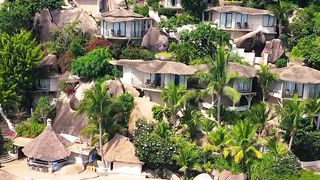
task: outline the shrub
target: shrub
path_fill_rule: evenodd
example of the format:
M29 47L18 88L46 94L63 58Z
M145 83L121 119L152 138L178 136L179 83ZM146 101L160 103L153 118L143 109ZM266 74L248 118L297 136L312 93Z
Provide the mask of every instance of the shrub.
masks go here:
M119 57L126 59L136 59L151 60L155 58L155 54L152 52L146 49L144 49L137 47L128 47L123 50L121 56Z
M286 58L278 58L280 59L276 60L275 64L277 67L278 68L286 67L287 65L288 59Z
M166 28L174 30L176 30L177 27L181 27L182 25L193 24L199 21L198 20L198 19L189 14L184 13L176 16L174 16L166 20L162 20L159 25L160 28Z
M15 128L16 133L21 136L24 137L34 138L40 134L44 129L45 128L45 124L44 123L40 123L35 120L29 119L28 121L22 122L18 124Z
M13 140L11 139L9 139L5 141L3 145L3 147L4 151L9 152L9 151L12 152L13 148L14 150L13 145Z
M50 117L51 119L55 118L52 116L52 114L54 110L54 106L50 104L50 101L48 96L41 96L38 100L35 108L34 113L33 113L31 118L35 119L36 121L40 121L42 118L45 122L48 117Z
M134 99L132 95L126 92L127 93L124 93L117 97L117 99L119 103L122 107L122 111L121 111L124 115L124 117L125 123L123 124L127 125L129 121L129 117L132 110L134 106Z
M109 73L111 73L108 75L112 75L114 74L110 74L113 72L113 66L107 62L112 59L109 49L102 48L98 48L88 53L84 56L79 57L71 62L71 72L76 75L84 79L95 79Z
M299 171L300 165L297 158L292 154L288 154L280 156L274 156L273 154L269 153L264 155L262 159L255 161L251 166L249 175L249 179L256 180L256 179L263 180L272 180L277 179L281 180L290 179L296 179L299 175Z
M154 11L157 11L158 10L160 6L159 5L159 0L148 0L147 2L148 6L151 6Z
M236 54L232 54L232 52L228 58L228 60L229 60L236 63L243 65L245 65L249 66L251 64L249 62L244 60L245 59L240 56Z
M304 132L297 133L296 138L293 145L292 149L293 153L297 155L301 161L313 161L320 160L320 132L318 131L310 131L312 132L306 131L302 131Z
M84 45L86 44L86 40L84 38L78 37L76 38L75 38L71 41L69 49L69 51L73 53L76 57L79 56L83 55L85 52Z
M68 51L64 53L62 57L59 57L58 62L59 68L60 68L62 73L67 72L65 71L70 71L70 68L71 60L75 58L74 54Z
M112 44L109 41L104 38L100 37L96 37L98 38L91 39L87 44L85 48L86 51L88 52L94 50L92 49L101 48L106 48L110 46Z
M140 14L144 16L148 16L149 12L149 7L147 5L141 6L143 7L140 7L136 5L134 5L133 11L138 14Z
M111 54L113 58L118 59L122 58L120 57L122 54L122 52L123 48L127 45L123 43L119 43L119 42L117 43L112 43L110 47Z
M170 18L176 15L177 11L175 9L167 8L160 8L158 11L159 15L163 15L169 18Z
M227 170L233 173L237 173L242 172L241 166L240 165L235 163L230 157L226 158L221 155L217 155L213 157L213 167L218 170L220 171L225 170Z
M155 53L146 49L141 49L139 55L140 55L140 59L147 60L151 60L155 59Z

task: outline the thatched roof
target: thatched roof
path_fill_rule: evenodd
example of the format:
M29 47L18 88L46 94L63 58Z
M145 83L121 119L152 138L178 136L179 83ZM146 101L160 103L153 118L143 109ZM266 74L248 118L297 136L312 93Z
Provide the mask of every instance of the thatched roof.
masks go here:
M114 61L109 62L114 65L123 66L129 66L134 68L138 70L139 71L146 73L155 73L166 74L187 75L193 75L197 70L194 68L185 64L178 62L170 61L150 60L152 61L132 60L118 60Z
M260 15L273 14L272 11L260 9L252 8L248 7L236 6L219 6L217 7L212 7L207 9L206 11L216 11L222 13L232 12L236 12L244 14L255 15Z
M243 77L251 78L256 76L256 72L255 68L254 68L250 66L242 65L237 63L229 62L228 65L228 71L229 73L234 72L236 72L238 76ZM207 64L202 64L198 65L193 65L191 66L199 71L207 72L208 71L208 67Z
M119 134L116 134L112 139L103 146L103 151L104 153L103 158L108 162L119 162L135 164L144 164L138 158L135 154L135 149L134 144L130 142L129 138Z
M42 133L38 136L30 143L23 148L22 150L27 157L41 160L46 161L50 161L50 162L66 158L70 155L70 152L63 143L61 137L53 131L51 124L52 123L48 123L48 124Z
M142 15L135 13L131 10L123 9L124 8L120 8L118 9L117 9L103 13L101 14L102 18L103 19L107 21L117 22L124 21L131 21L137 19L149 19L151 18L146 18Z
M294 65L290 65L286 67L282 68L273 69L271 70L279 75L279 79L284 81L288 81L300 83L311 83L316 84L320 83L320 71L317 70L306 66L295 64Z

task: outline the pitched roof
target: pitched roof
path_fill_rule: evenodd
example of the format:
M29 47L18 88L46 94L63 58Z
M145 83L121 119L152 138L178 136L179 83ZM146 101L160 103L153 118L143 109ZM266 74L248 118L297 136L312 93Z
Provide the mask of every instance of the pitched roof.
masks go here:
M271 70L279 75L279 79L284 81L288 81L300 83L311 83L316 84L320 83L320 71L317 70L309 67L297 64L293 64L295 65L290 65L286 67L282 68L273 69Z
M138 70L139 71L146 73L156 73L167 74L186 75L190 75L194 74L197 70L194 68L183 63L171 61L167 61L153 60L149 61L137 60L117 60L115 61L111 61L110 63L114 65L125 66L129 66L134 68Z
M46 161L54 161L66 158L70 155L70 152L64 144L64 143L61 137L53 131L51 124L49 124L45 127L44 131L31 142L22 149L22 150L27 157L41 160Z
M237 63L229 62L228 65L228 71L229 73L234 72L236 72L238 76L244 77L251 78L256 76L256 72L255 68L254 68L250 66L242 65ZM201 64L199 65L192 65L192 67L193 67L199 71L207 72L208 71L208 67L207 64Z
M104 154L103 157L106 161L111 162L121 162L134 164L138 163L139 164L144 164L138 158L135 154L135 149L134 144L130 142L129 138L119 134L116 134L112 139L103 146L103 150Z
M260 15L273 14L270 10L266 10L253 8L248 7L236 6L218 6L216 7L212 7L207 9L206 11L216 11L221 13L234 12L238 12L243 14L256 15Z
M124 21L130 21L136 19L149 19L151 18L146 18L142 15L135 13L131 10L123 9L124 8L121 8L117 9L103 13L101 15L102 18L107 21L117 22Z

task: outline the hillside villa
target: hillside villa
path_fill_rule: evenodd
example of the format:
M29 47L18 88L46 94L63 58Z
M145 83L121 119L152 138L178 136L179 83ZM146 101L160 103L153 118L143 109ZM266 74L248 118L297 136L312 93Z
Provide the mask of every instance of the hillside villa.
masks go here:
M235 39L240 37L258 28L259 27L263 27L266 31L267 39L273 39L276 33L276 19L272 12L268 10L257 9L253 8L237 6L232 6L226 5L228 6L221 6L208 8L206 11L208 20L210 21L220 29L230 33L232 38Z
M133 86L141 92L141 96L145 96L149 97L151 102L161 103L161 93L162 89L166 87L170 81L177 85L183 84L187 87L187 82L188 76L193 75L197 70L185 64L179 62L154 60L149 61L137 60L127 60L123 59L119 60L111 61L110 63L117 66L121 68L123 73L123 77L121 79L122 82Z
M152 25L152 19L133 12L132 10L128 10L121 8L117 9L103 13L101 15L101 33L105 38L110 39L142 39L145 34Z

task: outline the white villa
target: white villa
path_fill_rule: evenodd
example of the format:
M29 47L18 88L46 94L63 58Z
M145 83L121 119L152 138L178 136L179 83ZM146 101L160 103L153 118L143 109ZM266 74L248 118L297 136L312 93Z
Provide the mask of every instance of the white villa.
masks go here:
M303 99L316 96L320 93L320 71L314 69L309 67L298 64L292 64L286 67L272 70L279 75L279 80L273 83L269 89L269 95L277 99L283 100L284 99L291 99L296 92L299 97Z
M254 92L252 88L253 84L253 80L256 76L256 72L255 68L252 67L230 62L228 65L228 72L231 73L235 72L239 78L237 78L231 81L229 86L233 87L235 89L240 93L241 97L239 102L235 103L232 102L229 98L225 97L222 98L222 104L229 107L229 109L237 111L243 111L249 108L250 108L253 97L256 96L256 92ZM204 108L211 108L212 106L212 102L216 101L209 96L202 98L203 102L203 104L202 104ZM192 66L200 71L207 72L209 67L205 64L201 64L203 65L196 65Z
M132 85L141 92L141 95L149 97L151 102L161 103L161 89L166 87L170 81L177 85L181 84L185 84L187 89L187 80L188 76L193 75L197 70L180 62L167 61L153 60L149 61L137 60L117 60L109 62L112 64L118 66L122 68L123 76L121 79L122 82L126 84Z
M107 12L101 14L102 17L101 22L101 33L105 38L112 39L141 39L148 30L152 25L152 19L133 12L134 11L123 9L118 9Z
M77 7L81 9L94 16L94 17L98 17L99 16L101 12L108 11L106 10L111 9L107 7L111 7L111 3L106 0L71 0L71 3L75 5Z
M252 8L237 6L220 6L216 7L211 7L206 10L208 18L208 20L213 22L217 27L225 31L230 32L233 39L238 38L258 28L259 27L263 27L267 33L265 34L272 37L276 34L276 19L272 12L268 10L264 10Z

